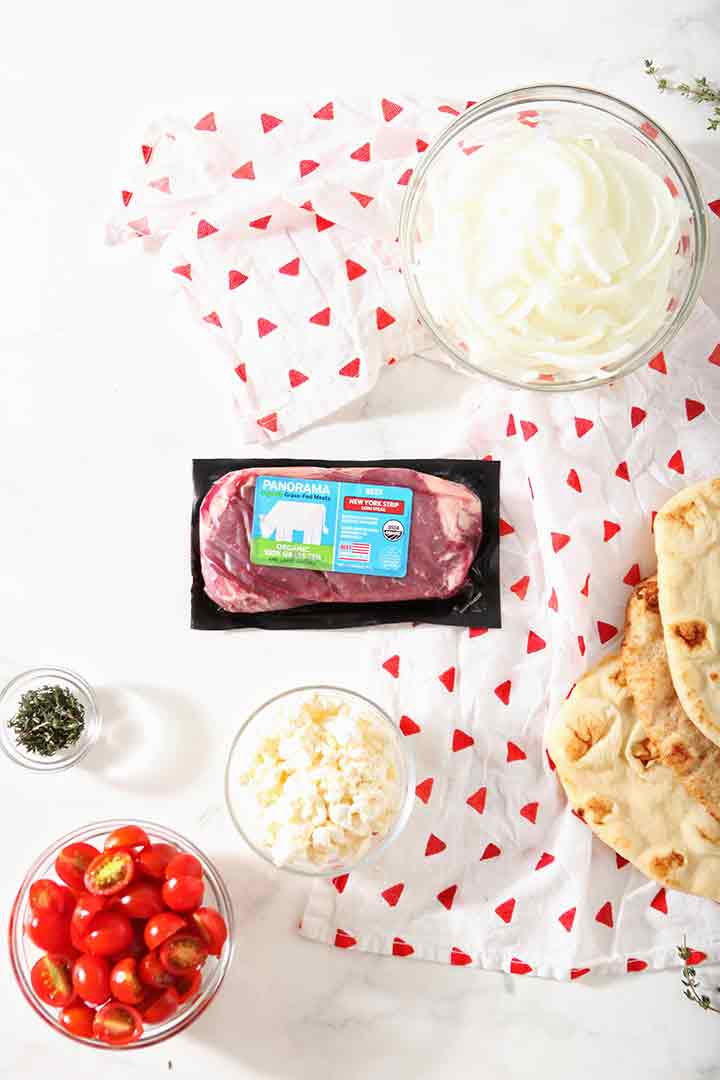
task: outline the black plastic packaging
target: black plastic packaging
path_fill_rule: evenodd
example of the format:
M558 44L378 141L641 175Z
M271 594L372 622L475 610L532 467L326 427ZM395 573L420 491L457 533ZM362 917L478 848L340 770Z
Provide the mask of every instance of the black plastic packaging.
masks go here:
M345 460L336 461L281 458L213 458L193 460L194 498L191 529L191 626L196 629L219 630L250 628L275 629L335 629L411 622L456 626L496 628L501 626L499 571L499 497L500 463L496 461L442 459ZM451 598L361 603L320 603L274 612L232 613L221 609L205 592L201 566L199 542L199 510L204 497L215 482L229 472L249 468L304 467L366 467L408 468L465 485L481 498L483 513L483 536L464 587Z

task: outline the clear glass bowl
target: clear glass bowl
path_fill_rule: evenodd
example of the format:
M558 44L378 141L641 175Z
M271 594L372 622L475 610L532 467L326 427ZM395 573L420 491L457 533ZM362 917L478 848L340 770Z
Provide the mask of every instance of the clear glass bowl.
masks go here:
M404 278L421 319L457 368L471 374L485 374L513 386L542 391L576 390L602 385L634 371L666 348L688 317L698 297L707 257L708 230L704 200L692 170L679 148L657 123L624 101L591 89L573 86L539 85L508 92L471 107L448 127L425 152L407 189L401 211L400 232ZM435 318L430 299L424 293L415 268L422 259L423 237L432 236L432 212L427 194L428 178L457 167L473 149L499 141L518 131L518 122L562 135L603 135L650 167L687 202L687 223L683 222L683 239L671 280L671 293L665 318L653 336L627 356L592 373L582 370L535 372L514 379L488 356L474 356L452 327Z
M97 822L76 830L53 843L32 864L19 890L10 915L8 936L11 966L21 991L34 1010L51 1028L78 1043L98 1049L111 1050L130 1050L158 1044L188 1027L205 1011L219 990L232 959L234 944L234 924L232 902L221 876L210 860L189 840L170 829L139 819L117 819ZM205 887L204 906L214 907L224 918L229 933L220 957L209 956L202 970L202 983L198 997L181 1006L173 1016L159 1024L147 1025L139 1041L123 1046L114 1046L92 1039L84 1039L65 1030L58 1021L59 1008L45 1004L35 995L30 978L32 966L44 952L34 945L24 933L25 917L29 907L29 890L34 880L47 877L59 880L54 873L54 862L60 850L68 844L80 841L92 844L101 850L106 836L113 830L127 824L137 824L145 830L152 842L170 843L198 858L203 866Z
M290 689L275 696L253 711L238 731L233 741L227 761L225 784L226 802L231 817L240 835L254 852L277 869L311 877L333 877L348 873L363 863L379 857L397 838L404 828L413 808L415 787L415 766L414 757L406 739L388 714L372 700L356 692L336 686L316 685ZM288 863L279 865L273 861L269 852L254 842L248 834L252 831L244 821L245 814L236 778L242 771L241 761L263 733L271 730L276 713L276 705L289 703L295 696L299 702L315 692L326 693L370 708L390 730L397 756L400 786L402 793L396 818L388 833L352 864L338 862L331 865L315 866Z
M66 769L78 763L87 753L98 739L102 725L101 716L92 688L82 677L71 671L55 667L40 667L23 672L12 679L0 693L0 746L9 758L21 766L39 772L51 772ZM85 707L85 724L78 741L48 758L27 751L17 743L15 732L8 726L17 711L22 695L30 690L37 690L48 685L58 685L70 691Z

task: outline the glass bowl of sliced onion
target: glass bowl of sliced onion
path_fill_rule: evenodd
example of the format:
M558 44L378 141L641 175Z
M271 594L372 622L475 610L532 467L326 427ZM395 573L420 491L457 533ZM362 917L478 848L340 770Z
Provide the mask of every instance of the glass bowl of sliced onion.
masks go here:
M422 320L456 367L468 373L489 375L513 386L549 391L587 388L607 383L640 367L663 351L687 319L699 295L708 247L706 210L698 183L683 153L657 123L626 102L588 88L545 85L516 90L475 105L456 119L427 150L409 185L401 212L400 233L405 281Z

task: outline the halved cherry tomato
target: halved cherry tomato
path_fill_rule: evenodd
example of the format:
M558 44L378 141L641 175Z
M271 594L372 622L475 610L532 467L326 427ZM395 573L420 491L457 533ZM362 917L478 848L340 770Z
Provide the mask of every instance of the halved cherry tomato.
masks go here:
M182 1004L195 998L201 987L202 977L200 969L193 969L192 971L177 978L175 982L175 987L178 994L179 1003Z
M147 948L151 950L157 947L179 930L185 926L185 920L179 915L172 912L164 912L149 919L144 930L144 937Z
M71 931L74 941L81 941L89 930L94 917L105 907L105 898L87 893L81 893L77 898L71 920Z
M97 849L91 845L83 842L75 842L61 849L56 859L55 870L59 877L72 889L76 891L82 891L84 887L84 873L89 864L99 853Z
M206 944L211 955L219 956L227 937L227 927L224 919L218 911L209 907L200 907L190 915L190 925L197 930Z
M64 954L48 953L39 959L34 965L31 971L31 984L37 996L47 1005L62 1006L68 1005L73 999L75 995L72 978L72 959Z
M60 914L54 911L45 910L38 913L30 911L26 917L25 926L25 931L34 944L44 951L51 953L65 953L72 950L73 946L70 935L70 918L65 914Z
M138 976L136 960L131 957L124 957L114 965L110 974L110 989L114 998L123 1003L133 1005L138 1005L144 1001L146 990Z
M160 886L154 882L142 881L134 881L128 889L113 899L113 907L122 911L131 918L146 919L162 912L165 908Z
M207 959L208 953L207 947L201 937L189 930L181 930L165 941L160 947L159 953L160 961L167 971L174 975L183 975L192 969L201 967Z
M84 1038L91 1038L93 1034L93 1021L95 1014L95 1010L80 1002L75 1002L63 1008L59 1015L59 1020L62 1027L72 1034Z
M150 841L146 832L140 827L136 825L128 825L118 828L109 834L104 843L104 850L109 851L119 849L123 849L139 853L150 847Z
M88 931L83 940L84 951L95 956L111 956L123 953L128 949L133 940L133 928L127 916L120 912L108 910L103 910L95 915Z
M202 878L183 875L168 878L162 886L162 897L167 907L174 911L184 912L196 908L201 902L204 891L204 884Z
M111 1045L124 1045L137 1041L143 1033L143 1021L138 1011L132 1006L116 1002L110 1002L102 1007L96 1012L93 1023L93 1033L96 1038Z
M32 884L29 891L29 903L33 913L39 913L45 911L51 911L61 915L65 913L66 900L61 887L52 879L39 879Z
M72 971L72 984L76 993L83 1001L98 1005L107 1001L111 995L110 986L110 970L107 960L102 956L83 954L75 961Z
M160 961L157 951L150 951L140 961L138 967L138 973L141 980L145 985L154 988L164 988L174 984L174 978L163 966Z
M165 870L169 862L177 853L177 848L173 845L165 843L156 843L141 851L137 859L138 865L147 876L158 879L163 879L165 875Z
M202 878L203 874L202 864L195 856L187 853L179 853L170 860L165 869L165 876L168 880L174 877L189 876L198 878Z
M112 896L125 890L132 880L134 875L134 864L132 856L128 851L121 849L112 849L99 854L87 867L84 878L85 888L92 895Z
M177 991L174 986L169 986L164 991L154 998L141 1010L144 1020L148 1023L159 1023L163 1022L175 1013L179 1006L179 997Z

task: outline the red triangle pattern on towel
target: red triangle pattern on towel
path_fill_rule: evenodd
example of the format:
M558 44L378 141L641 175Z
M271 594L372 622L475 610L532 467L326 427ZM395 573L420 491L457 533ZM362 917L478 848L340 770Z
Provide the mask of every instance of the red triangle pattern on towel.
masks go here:
M419 733L421 731L421 727L413 720L409 716L403 715L400 720L399 725L401 731L403 735L408 736Z
M332 100L312 114L314 118L324 120L334 120L334 106Z
M331 319L331 308L326 307L309 318L309 322L321 326L329 326Z
M211 111L197 121L194 126L195 130L201 131L214 132L217 130L215 116L214 112Z
M434 779L429 777L417 784L415 790L416 797L427 806L431 796L434 783Z
M479 814L483 814L486 807L487 789L484 785L466 799L466 803Z
M474 738L464 731L455 728L452 739L452 752L456 753L473 746L475 742Z
M399 901L405 888L404 883L400 882L387 888L381 892L381 896L390 907L395 907Z
M400 937L394 937L392 947L392 956L405 957L412 955L414 952L414 947Z

